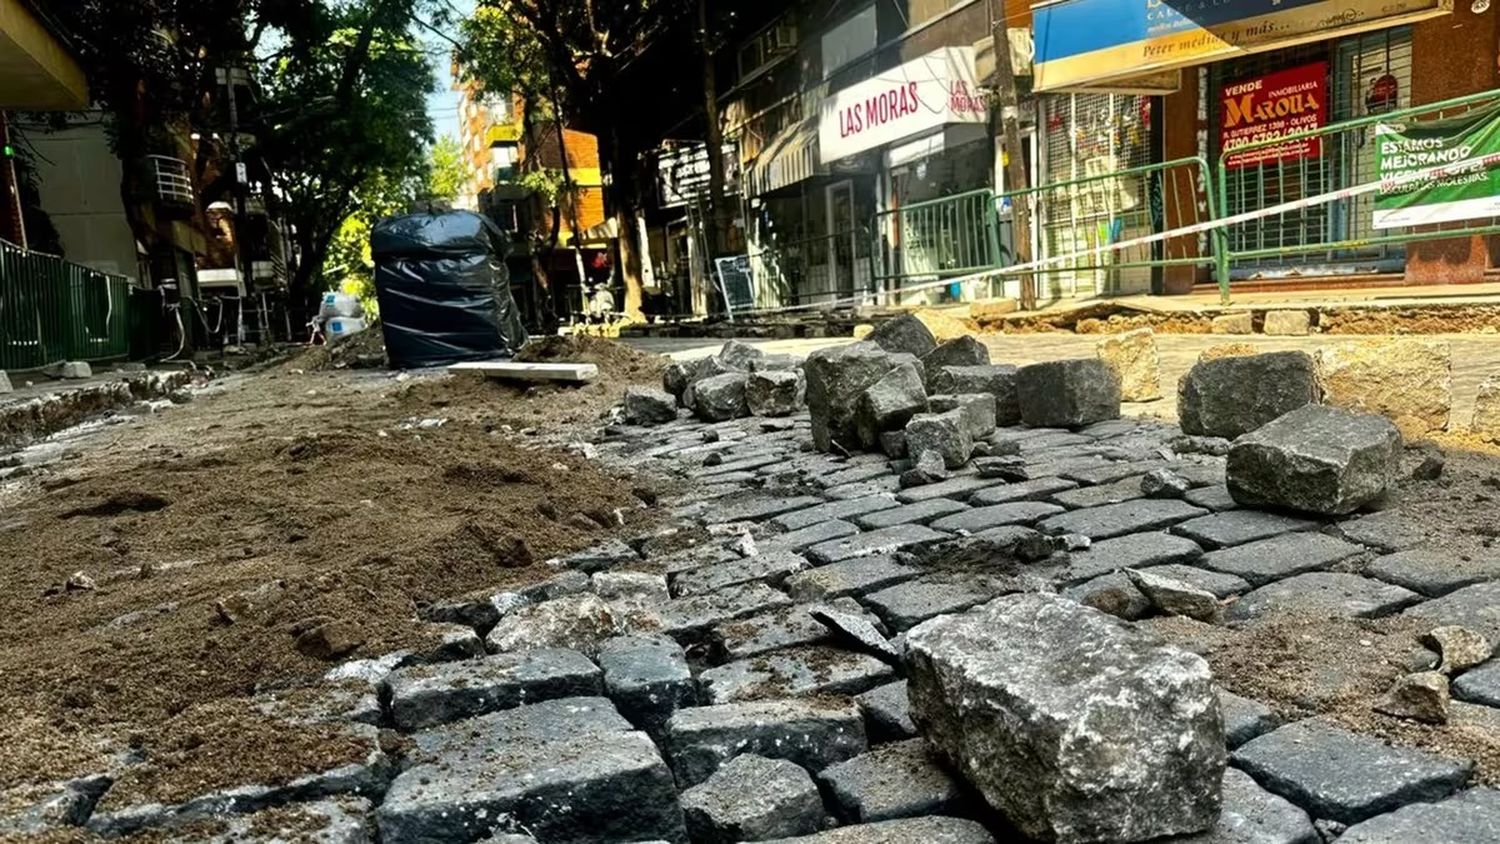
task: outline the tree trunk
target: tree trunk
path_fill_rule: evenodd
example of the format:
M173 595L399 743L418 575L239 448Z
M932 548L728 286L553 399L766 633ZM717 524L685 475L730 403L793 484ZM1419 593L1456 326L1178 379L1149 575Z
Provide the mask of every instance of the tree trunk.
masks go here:
M709 166L707 209L707 240L710 259L723 253L727 239L727 231L723 142L718 104L712 35L709 25L708 0L697 0L698 27L697 34L702 64L705 129L705 137Z
M1024 164L1019 118L1019 99L1011 55L1003 0L991 0L992 46L995 56L995 78L1000 116L999 127L1006 164L1007 193L1028 187ZM1013 197L1011 204L1015 264L1025 264L1031 261L1030 216L1030 195ZM1033 311L1036 306L1034 275L1028 271L1020 276L1020 309Z
M626 295L621 310L632 321L644 321L642 267L641 257L631 240L640 201L636 193L637 181L635 172L636 156L621 143L618 131L618 113L610 113L608 122L602 124L603 131L597 136L602 160L607 163L610 176L606 197L609 201L610 214L617 226L616 236L620 254L620 271Z

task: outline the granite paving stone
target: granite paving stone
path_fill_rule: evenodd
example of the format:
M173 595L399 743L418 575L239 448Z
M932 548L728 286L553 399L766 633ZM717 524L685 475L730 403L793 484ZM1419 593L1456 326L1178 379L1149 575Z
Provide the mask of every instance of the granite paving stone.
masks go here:
M1404 588L1354 574L1339 572L1308 572L1264 585L1244 595L1229 607L1226 616L1229 620L1241 621L1259 618L1277 612L1302 612L1324 617L1373 618L1392 614L1420 600L1421 596Z
M1478 667L1465 672L1452 682L1452 692L1454 697L1465 702L1500 708L1500 660L1492 660Z
M1142 475L1154 469L1168 465L1166 460L1145 460L1141 461L1119 461L1091 468L1071 469L1058 473L1063 477L1087 486L1105 484L1121 480L1129 477Z
M1490 581L1461 588L1441 597L1421 603L1404 611L1404 616L1417 618L1434 626L1453 625L1467 627L1484 636L1491 642L1500 642L1500 582Z
M1463 587L1500 578L1500 558L1490 555L1461 555L1452 551L1427 548L1419 548L1376 557L1365 570L1366 574L1407 588L1430 597L1440 597Z
M969 506L949 498L934 498L878 511L859 516L854 520L863 528L874 530L905 524L929 524L935 519L967 510Z
M1337 840L1343 844L1407 844L1411 842L1443 842L1447 844L1489 844L1500 840L1500 791L1490 788L1473 788L1437 803L1415 803L1349 827Z
M621 712L635 727L658 737L666 721L679 709L696 703L697 690L682 647L665 635L622 637L608 640L601 645L598 661L602 671L604 688Z
M1044 500L1058 493L1073 489L1078 486L1076 482L1056 477L1043 477L1029 480L988 487L974 492L967 501L973 506L987 506L1025 500Z
M1251 740L1280 726L1281 722L1271 709L1261 702L1235 694L1219 687L1216 691L1224 721L1226 744L1231 750Z
M785 551L760 552L754 556L708 565L677 574L672 581L673 590L677 596L700 595L743 583L760 582L775 584L782 582L788 576L809 568L810 564L806 558L798 554Z
M880 686L855 696L856 701L864 714L867 734L872 743L894 741L913 737L918 734L910 716L910 706L905 679Z
M1065 490L1051 495L1050 500L1071 509L1080 509L1120 503L1146 497L1141 487L1141 475L1132 476L1108 483Z
M768 518L779 514L820 504L822 500L816 497L803 495L780 495L772 493L754 493L734 500L718 501L705 514L705 520L709 523L724 523L742 521L753 521Z
M917 568L898 562L889 555L876 555L819 567L794 575L787 580L785 587L792 598L802 601L827 600L844 596L858 596L912 579L922 572Z
M384 681L384 697L389 700L392 719L398 728L409 730L435 725L550 698L595 695L601 692L601 671L580 652L560 649L539 649L517 651L476 659L396 669Z
M1363 553L1364 548L1319 533L1297 532L1210 552L1195 564L1208 569L1241 577L1255 587L1274 580L1325 568Z
M745 753L789 760L812 772L862 753L868 748L862 713L852 700L834 698L792 698L695 707L680 710L667 724L664 748L680 787L695 785L711 776L724 761Z
M897 499L905 504L945 497L964 502L976 491L1004 483L1003 479L993 478L982 478L976 475L961 475L945 481L901 490L897 495Z
M1065 511L1061 506L1038 501L1020 501L971 509L940 518L931 523L934 530L975 533L996 527L1010 525L1031 525L1044 518Z
M764 553L772 553L784 551L799 552L813 545L853 535L860 531L857 525L841 520L830 520L785 533L771 535L758 541L758 548Z
M827 628L811 616L809 611L816 606L825 606L846 611L865 612L854 598L844 597L825 602L799 604L716 625L708 637L715 656L723 661L741 660L789 647L823 643L831 640Z
M683 792L681 798L686 826L691 840L698 842L724 842L755 841L817 832L824 820L825 812L817 786L805 770L793 762L747 753L729 760L705 781Z
M1207 513L1205 511L1177 500L1140 499L1116 504L1062 513L1043 520L1038 527L1042 532L1053 534L1081 534L1097 541L1136 532L1157 530Z
M1193 587L1213 594L1220 600L1250 591L1250 584L1242 578L1185 564L1169 564L1140 569L1142 571L1181 581Z
M1317 521L1254 510L1234 510L1226 512L1218 512L1181 523L1172 528L1173 533L1190 538L1209 549L1216 549L1239 545L1291 532L1313 530L1321 525Z
M1061 595L1077 602L1125 620L1135 620L1145 617L1152 609L1152 603L1134 584L1123 571L1102 575L1062 590Z
M1193 505L1217 512L1231 511L1241 508L1228 491L1227 484L1220 483L1191 490L1184 496L1184 500Z
M861 601L884 621L893 632L903 632L928 619L941 614L958 612L989 600L1000 594L993 585L978 579L948 582L923 579L905 582L864 596Z
M961 814L966 793L958 781L945 767L924 739L915 738L878 747L858 756L825 768L817 777L830 795L837 814L847 823L861 823L938 814L947 815Z
M892 497L885 495L871 495L857 498L838 500L783 514L772 519L773 524L787 530L794 530L832 519L850 520L854 517L898 506L898 502Z
M825 488L830 488L874 480L891 474L889 467L884 462L872 462L865 465L861 465L822 475L816 481Z
M1377 550L1388 553L1409 550L1426 544L1430 537L1430 529L1415 521L1399 510L1392 509L1336 523L1333 528L1334 532L1349 541L1365 545Z
M1263 789L1249 775L1229 767L1224 774L1222 785L1222 809L1217 824L1206 833L1162 839L1158 844L1321 844L1322 840L1307 813L1290 802Z
M806 549L806 556L820 565L841 562L874 554L887 553L948 538L948 534L939 532L921 525L898 525L893 527L859 534L818 544Z
M994 844L995 838L979 823L971 820L939 816L929 816L921 818L908 818L847 826L797 838L777 839L765 844Z
M897 494L901 489L899 476L895 474L888 474L876 479L840 485L825 489L823 495L827 498L833 500L840 500L884 494Z
M1202 555L1202 549L1192 540L1162 532L1131 533L1094 543L1084 550L1069 552L1069 564L1060 577L1066 583L1076 583L1125 568L1142 568L1180 563L1190 563Z
M871 656L824 646L813 645L788 648L705 670L699 674L698 680L707 704L719 704L778 696L802 696L820 694L858 694L894 679L894 670L884 662Z
M712 625L792 604L791 600L782 592L760 583L751 583L731 587L715 592L678 598L663 604L657 609L662 625L661 631L676 638L691 637L704 634Z
M1262 787L1289 800L1316 816L1352 825L1411 803L1436 801L1451 794L1466 783L1474 766L1469 760L1455 760L1424 751L1388 745L1377 737L1357 734L1316 721L1302 721L1281 727L1248 742L1232 752L1232 763L1252 776Z

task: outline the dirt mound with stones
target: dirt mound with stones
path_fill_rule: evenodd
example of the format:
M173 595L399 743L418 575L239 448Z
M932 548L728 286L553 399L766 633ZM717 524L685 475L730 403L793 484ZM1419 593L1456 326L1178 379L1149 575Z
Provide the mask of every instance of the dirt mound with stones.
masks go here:
M342 661L436 646L437 631L417 618L427 604L473 591L538 582L557 573L543 561L613 536L645 530L655 517L641 500L655 497L639 480L624 483L574 453L536 448L465 420L496 413L514 394L451 390L441 410L453 421L427 426L411 416L411 396L387 377L380 393L348 382L350 375L276 373L181 408L148 428L126 429L109 444L1 496L0 613L7 621L0 635L0 726L0 791L113 769L128 754L149 760L116 793L161 801L247 781L283 781L366 751L359 743L341 743L316 723L293 729L247 710L246 702L318 677Z

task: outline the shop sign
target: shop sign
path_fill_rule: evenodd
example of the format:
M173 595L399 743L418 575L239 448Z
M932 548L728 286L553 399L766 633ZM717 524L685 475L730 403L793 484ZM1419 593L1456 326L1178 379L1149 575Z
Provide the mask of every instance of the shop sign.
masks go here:
M1322 127L1327 123L1327 62L1317 62L1284 70L1224 86L1220 93L1220 149L1228 153L1240 147ZM1321 157L1322 137L1312 137L1254 149L1244 153L1227 155L1225 165L1232 169L1291 160Z
M1392 182L1376 193L1373 226L1380 229L1495 217L1500 216L1500 169L1479 167L1438 180L1412 177L1417 171L1500 153L1500 106L1453 118L1419 123L1385 123L1377 125L1374 147L1377 174L1382 183Z
M657 175L662 207L680 206L700 199L707 195L711 166L706 143L695 142L667 147L658 153ZM725 195L738 192L739 162L738 145L733 141L726 141L723 147L722 157L725 173Z
M975 82L975 55L973 47L945 47L830 95L821 103L819 119L820 163L827 163L864 151L934 130L951 123L985 123L988 119L988 101Z
M1451 13L1453 0L1046 0L1032 3L1035 50L1034 91L1103 87L1104 83L1312 41L1321 41Z

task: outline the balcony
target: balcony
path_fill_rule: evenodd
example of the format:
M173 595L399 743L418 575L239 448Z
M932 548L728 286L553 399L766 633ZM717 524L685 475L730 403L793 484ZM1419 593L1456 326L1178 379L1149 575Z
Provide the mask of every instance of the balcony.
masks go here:
M146 159L146 179L153 199L163 210L179 214L190 213L196 208L196 197L186 161L179 158L161 155L148 155Z

